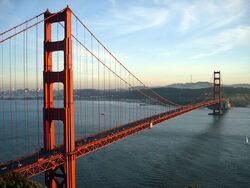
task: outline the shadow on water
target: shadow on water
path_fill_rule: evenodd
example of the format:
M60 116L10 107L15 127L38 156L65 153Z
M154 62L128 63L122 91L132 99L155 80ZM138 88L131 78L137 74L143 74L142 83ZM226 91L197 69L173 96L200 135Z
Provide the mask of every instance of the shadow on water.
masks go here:
M222 124L225 114L221 116L214 116L212 121L205 130L201 133L190 135L190 137L180 146L178 146L170 151L166 154L165 159L161 165L156 167L153 169L154 173L152 179L157 179L161 182L156 183L167 187L193 186L198 185L206 187L207 185L203 182L209 182L214 185L221 180L217 179L223 177L223 170L219 165L222 159L221 154L223 150L223 140L221 134L220 134L223 124ZM162 176L160 177L153 177L155 176Z
M206 129L201 133L196 134L190 138L190 140L184 144L179 148L177 149L183 151L183 153L190 153L197 154L201 152L198 152L202 150L201 146L205 146L207 143L211 143L211 139L217 139L216 144L216 149L220 149L219 148L221 142L217 142L218 141L219 141L221 137L220 134L221 127L223 126L222 124L224 117L224 115L220 116L213 116L213 119L211 123L209 124L207 129Z
M205 132L214 132L218 131L221 127L222 126L221 122L222 122L226 115L226 113L222 114L224 115L217 116L213 116L213 121L209 124L208 129L205 130Z

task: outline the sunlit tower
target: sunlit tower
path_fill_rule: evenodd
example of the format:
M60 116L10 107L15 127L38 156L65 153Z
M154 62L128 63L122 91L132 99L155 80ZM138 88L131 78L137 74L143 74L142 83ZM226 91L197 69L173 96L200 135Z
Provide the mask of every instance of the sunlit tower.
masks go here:
M44 127L44 144L45 150L50 151L55 149L55 140L54 121L59 120L63 122L64 130L64 164L59 166L54 169L49 170L45 172L45 181L47 187L61 187L65 184L67 188L75 187L75 156L73 152L75 148L74 131L74 120L73 97L73 82L72 59L72 50L71 27L71 11L68 6L67 8L53 16L54 15L47 10L44 14L45 19L51 17L44 22L44 76L44 107L43 111ZM53 83L63 83L64 91L64 108L55 108L53 105ZM52 54L57 51L64 51L64 70L57 72L52 71ZM51 24L60 22L64 22L64 39L61 41L52 41L51 36ZM61 170L61 174L57 173Z

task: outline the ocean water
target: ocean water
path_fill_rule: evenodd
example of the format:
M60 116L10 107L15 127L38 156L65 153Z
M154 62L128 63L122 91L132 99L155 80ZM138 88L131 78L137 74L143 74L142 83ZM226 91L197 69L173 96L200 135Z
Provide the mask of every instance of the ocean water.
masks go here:
M201 187L250 187L250 145L246 145L246 136L250 137L250 108L233 108L223 115L219 117L209 116L210 110L204 108L183 115L167 121L158 125L105 147L76 160L76 187L142 187L177 187L194 186L198 185ZM6 127L9 121L8 106L8 102L5 106L5 131L8 133L6 137L1 136L0 140L1 150L6 152L7 147L7 154L1 154L1 159L4 161L6 157L10 158L15 157L16 149L9 146L16 143L11 138L11 127ZM29 108L30 119L29 126L31 126L29 134L36 138L36 120L35 101L29 103L35 109ZM18 114L18 131L22 132L24 129L24 114ZM31 178L44 184L44 175L42 174ZM18 143L26 141L20 132ZM36 147L36 139L30 141L30 144ZM25 109L23 104L17 105L19 110ZM113 110L117 111L116 103L111 104ZM21 155L25 148L19 148L18 154ZM40 122L40 132L42 132L42 122ZM41 110L39 119L42 119ZM121 105L128 106L125 102ZM42 107L42 101L38 104ZM42 134L39 139L42 140ZM7 146L6 143L12 143ZM112 119L117 116L117 113Z
M202 109L194 111L163 123L106 147L77 160L76 175L76 183L77 187L169 187L181 187L198 185L201 187L242 187L250 188L250 145L246 144L245 137L250 135L250 108L233 108L221 117L208 116L209 109Z

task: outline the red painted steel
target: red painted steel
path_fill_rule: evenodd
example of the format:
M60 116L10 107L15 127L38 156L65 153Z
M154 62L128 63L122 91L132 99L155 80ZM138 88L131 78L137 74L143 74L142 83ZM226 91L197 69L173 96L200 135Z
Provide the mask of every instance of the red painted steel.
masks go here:
M38 22L37 22L34 24L28 27L27 27L24 29L18 32L17 32L14 34L6 38L1 40L0 43L2 43L20 34L26 31L39 24L46 21L47 20L64 11L66 10L64 9L60 11L59 11L56 13L55 13L52 15ZM10 31L13 29L9 30ZM25 23L27 23L26 21ZM5 31L4 33L6 33Z
M213 114L221 114L221 107L220 103L226 99L221 98L221 81L220 72L214 72L214 86L213 90L214 98L212 101L205 101L209 96L201 102L197 104L182 106L174 103L164 98L146 86L110 53L79 19L68 7L58 12L53 14L47 10L44 14L44 19L20 31L1 41L1 43L17 35L44 21L44 70L43 74L44 88L44 106L43 110L44 130L44 146L47 156L43 158L35 159L40 153L36 153L5 163L14 164L24 160L28 161L25 166L18 166L15 171L20 172L29 177L45 172L45 182L48 187L65 186L70 188L75 187L75 159L101 148L158 124L186 113L200 108L213 105ZM121 87L121 81L146 97L157 103L167 106L177 105L179 108L154 115L107 130L100 132L100 119L98 119L99 132L95 134L79 139L75 141L74 134L74 119L73 96L73 81L72 58L72 41L71 36L93 57L114 75L114 81L120 80L120 89ZM120 74L113 70L102 61L99 56L99 44L98 47L98 57L93 53L93 49L90 51L78 38L71 34L71 14L73 14L78 20L97 41L129 74L133 76L133 84L126 80L121 75L121 68ZM53 83L63 83L64 87L64 108L55 108L53 105ZM52 54L57 51L64 51L64 70L59 72L53 72L52 67ZM55 138L54 121L59 120L63 122L64 130L64 144L59 146L55 146ZM58 23L62 26L62 20L64 23L64 39L61 41L56 41L52 42L51 37L51 24ZM173 105L167 104L149 96L136 88L134 82L134 78L146 88L165 101ZM84 141L89 137L96 138L88 143ZM120 122L122 115L120 103L119 116ZM98 90L99 88L99 65L98 63ZM100 114L100 105L98 102L98 114ZM34 19L33 18L21 24L23 24ZM14 29L20 26L18 24ZM79 146L79 143L85 143ZM74 146L77 142L77 147ZM34 162L29 161L34 159ZM136 112L138 110L136 106ZM11 31L9 30L4 33Z
M221 80L220 71L214 71L214 86L213 88L214 100L220 100L221 98ZM221 103L216 103L218 104L214 104L213 107L213 115L220 115L221 113Z
M72 60L72 51L71 28L71 11L68 7L63 11L54 16L47 10L44 14L45 19L48 17L52 18L45 20L44 24L45 39L44 44L44 108L43 112L44 124L44 146L47 151L52 151L55 147L55 143L54 120L59 120L63 121L64 127L64 160L63 181L58 180L56 171L63 169L62 167L58 168L53 167L48 169L49 166L45 159L45 164L43 164L42 169L45 169L45 180L47 187L55 187L58 185L66 184L67 187L75 187L75 155L71 154L75 150L74 129L74 120L73 97L73 83ZM55 108L53 105L53 83L60 82L64 84L64 108ZM51 39L51 23L62 22L60 21L65 21L64 34L64 40L60 41L52 42ZM60 72L52 72L52 52L62 50L64 53L64 70ZM59 164L62 165L62 161L58 162L56 156L55 164ZM58 158L61 158L60 154Z
M71 154L75 155L77 159L78 158L96 150L97 150L113 143L120 140L137 133L150 127L150 123L154 126L158 124L186 113L194 110L215 104L227 100L223 98L224 99L210 101L192 106L189 107L177 112L174 112L165 116L155 119L151 122L146 122L131 128L127 129L121 131L108 136L86 144L78 146L75 149ZM45 159L41 159L34 163L20 168L15 171L17 171L22 173L30 177L34 176L43 172L47 171L51 169L54 169L64 163L65 158L66 157L61 154L55 154L50 157L51 158ZM122 125L121 128L127 125Z

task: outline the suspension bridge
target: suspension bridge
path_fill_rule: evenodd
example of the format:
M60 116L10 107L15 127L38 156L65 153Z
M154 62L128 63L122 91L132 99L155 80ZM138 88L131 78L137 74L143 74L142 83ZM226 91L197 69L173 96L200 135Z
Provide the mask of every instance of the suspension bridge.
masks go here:
M45 173L45 184L49 187L75 187L75 171L76 159L115 142L149 128L167 120L197 109L209 106L213 107L213 115L221 115L221 103L227 100L221 96L221 76L219 71L215 71L213 75L213 87L206 89L190 104L181 105L169 100L147 86L137 77L128 70L96 37L71 9L68 7L58 12L52 14L48 10L0 34L1 56L1 114L0 174L12 171L20 172L26 176L31 177L41 173Z

